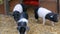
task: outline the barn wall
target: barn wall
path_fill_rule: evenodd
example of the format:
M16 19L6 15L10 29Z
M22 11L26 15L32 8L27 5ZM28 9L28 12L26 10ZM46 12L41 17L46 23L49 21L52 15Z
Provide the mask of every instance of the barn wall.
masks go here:
M12 11L15 5L19 3L19 0L11 0L9 4L10 4L10 11Z
M56 0L42 0L41 2L41 6L42 6L49 9L50 10L54 12L58 11L57 10L57 5Z
M48 1L57 1L55 0L45 0Z
M56 6L56 0L41 0L41 4L40 2L41 6L42 6L49 9L50 10L54 12L58 11L57 10L57 6L56 8L57 4ZM12 11L14 6L18 3L19 3L19 0L12 0L9 2L10 8L11 13ZM1 5L0 6L0 13L4 14L4 4L3 4Z
M56 5L57 1L55 0L41 0L41 6L42 6L54 12L57 12L57 3ZM12 11L14 6L18 3L19 3L19 0L12 0L10 3L10 10Z
M0 5L0 14L5 14L4 11L4 4Z
M19 0L11 0L10 2L9 0L10 10L11 11L12 11L14 6L18 3L19 3ZM4 4L1 4L0 7L0 14L5 14L5 11Z
M59 12L60 10L60 0L59 1Z

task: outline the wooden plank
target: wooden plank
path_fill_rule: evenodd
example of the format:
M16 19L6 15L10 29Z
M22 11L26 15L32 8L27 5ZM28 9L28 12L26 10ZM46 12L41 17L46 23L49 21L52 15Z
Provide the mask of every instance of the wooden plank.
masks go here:
M59 0L57 0L57 12L59 15Z
M4 3L0 5L0 14L5 14L4 7Z
M19 0L21 4L23 1L23 0Z
M8 0L4 0L4 4L5 10L5 14L9 15L10 10L9 9L9 4Z
M57 7L55 6L57 6L56 2L51 2L47 1L43 1L41 2L40 2L42 7L44 7L50 10L55 13L57 13Z

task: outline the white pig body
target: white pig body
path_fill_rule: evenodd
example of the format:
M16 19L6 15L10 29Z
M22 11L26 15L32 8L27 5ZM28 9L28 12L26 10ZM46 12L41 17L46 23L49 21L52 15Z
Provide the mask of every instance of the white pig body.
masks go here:
M38 16L40 17L44 17L45 19L45 16L49 13L51 13L51 11L46 9L42 7L41 6L38 10Z
M23 12L23 8L21 4L17 4L17 6L16 4L13 10L13 13L15 11L19 11L21 14Z
M58 15L47 9L42 7L38 7L40 8L36 8L35 11L35 19L39 19L37 18L40 17L43 19L43 25L44 25L47 18L49 20L52 21L52 25L54 26L54 22L58 22Z

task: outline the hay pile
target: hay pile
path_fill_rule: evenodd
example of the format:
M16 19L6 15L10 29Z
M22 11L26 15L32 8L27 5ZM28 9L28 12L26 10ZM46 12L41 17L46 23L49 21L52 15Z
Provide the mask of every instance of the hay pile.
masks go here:
M42 22L40 18L40 20L37 24L33 15L33 13L29 12L29 21L28 26L29 24L30 30L26 33L29 34L60 34L60 22L56 23L54 27L52 27L50 22L48 20L46 24L47 25L42 25ZM17 28L16 30L17 25L13 18L13 17L5 15L0 15L0 34L18 34Z
M16 22L12 19L14 18L9 17L11 16L4 15L0 15L0 34L16 34L18 33L16 29ZM16 33L14 33L14 32L15 32Z

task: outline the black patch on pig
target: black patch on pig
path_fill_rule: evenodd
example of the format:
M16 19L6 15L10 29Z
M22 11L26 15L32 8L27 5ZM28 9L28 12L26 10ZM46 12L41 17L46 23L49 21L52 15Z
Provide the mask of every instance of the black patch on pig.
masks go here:
M20 19L23 18L28 19L28 14L26 12L22 12L20 15Z
M58 19L57 16L58 18L57 14L53 13L48 13L45 18L49 20L54 22L58 22Z
M34 15L36 20L37 18L38 20L38 7L36 7L34 11L34 14L36 15Z
M14 20L17 21L20 19L20 15L19 11L14 11L13 14Z
M17 27L18 30L20 34L25 34L26 28L27 27L24 27L20 26L22 27Z
M21 26L27 26L27 23L25 22L18 22L18 24L16 25Z

